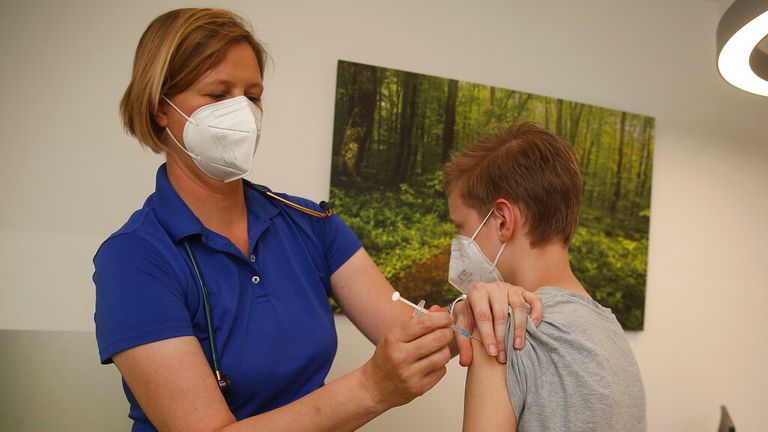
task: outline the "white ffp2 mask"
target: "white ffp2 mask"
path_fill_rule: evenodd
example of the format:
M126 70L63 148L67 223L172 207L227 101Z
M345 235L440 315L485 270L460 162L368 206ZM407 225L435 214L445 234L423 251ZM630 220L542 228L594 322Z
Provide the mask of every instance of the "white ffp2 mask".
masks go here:
M471 238L461 235L455 236L452 242L451 253L449 265L449 282L459 290L466 294L472 286L479 282L487 282L502 281L503 279L496 266L501 255L506 245L506 241L502 245L493 262L488 259L474 240L493 212L492 209L474 233Z
M238 96L201 107L188 117L165 97L165 99L177 112L187 119L183 133L184 145L183 147L166 127L166 130L171 138L183 151L189 155L202 172L211 177L225 182L229 182L242 178L251 172L254 157L261 131L262 111L245 96Z

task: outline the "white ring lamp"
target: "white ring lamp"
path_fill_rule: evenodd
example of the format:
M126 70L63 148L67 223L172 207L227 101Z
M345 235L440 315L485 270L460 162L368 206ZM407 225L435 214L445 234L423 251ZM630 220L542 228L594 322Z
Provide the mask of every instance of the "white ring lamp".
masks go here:
M759 95L768 96L768 54L756 47L768 34L768 0L736 0L726 11L718 24L717 33L718 68L723 78L737 88Z

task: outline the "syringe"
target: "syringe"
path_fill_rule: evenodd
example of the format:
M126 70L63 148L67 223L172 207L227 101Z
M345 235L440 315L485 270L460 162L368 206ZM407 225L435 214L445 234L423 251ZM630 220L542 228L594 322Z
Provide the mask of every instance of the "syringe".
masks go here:
M399 292L395 291L392 296L392 301L397 301L399 300L403 302L414 309L414 317L415 317L422 313L428 313L429 311L424 308L425 302L424 300L421 300L418 305L413 303L401 296ZM472 336L468 331L463 329L459 327L454 324L451 324L451 329L460 335L465 337L474 339L482 343L482 341L476 337Z

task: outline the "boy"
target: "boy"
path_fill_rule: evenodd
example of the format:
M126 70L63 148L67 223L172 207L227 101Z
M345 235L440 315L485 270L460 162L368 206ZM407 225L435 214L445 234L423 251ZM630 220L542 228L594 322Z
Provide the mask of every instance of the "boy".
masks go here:
M504 280L497 282L476 282L469 291L470 306L473 291L489 291L488 284L510 283L536 293L544 305L544 319L538 327L529 321L525 347L516 352L507 341L508 360L504 365L487 355L475 355L466 377L464 431L644 431L646 427L644 390L637 364L620 325L610 310L594 302L570 269L568 247L578 224L582 181L574 149L559 137L532 123L524 123L480 138L445 166L444 175L450 215L460 234L453 243L450 274L463 276L465 280ZM508 338L513 329L513 321L509 319ZM474 352L483 351L478 343Z

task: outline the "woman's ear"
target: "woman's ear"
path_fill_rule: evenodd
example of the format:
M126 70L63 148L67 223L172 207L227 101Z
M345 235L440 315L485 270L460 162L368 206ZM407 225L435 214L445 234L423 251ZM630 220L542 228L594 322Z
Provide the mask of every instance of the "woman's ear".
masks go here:
M493 209L495 217L499 219L498 228L498 235L501 242L506 242L510 241L514 234L516 229L519 225L520 221L520 215L518 207L505 199L499 198L494 203Z
M156 123L161 127L164 128L168 127L168 118L166 110L168 106L167 102L161 98L158 103L157 108L153 110L151 114Z

